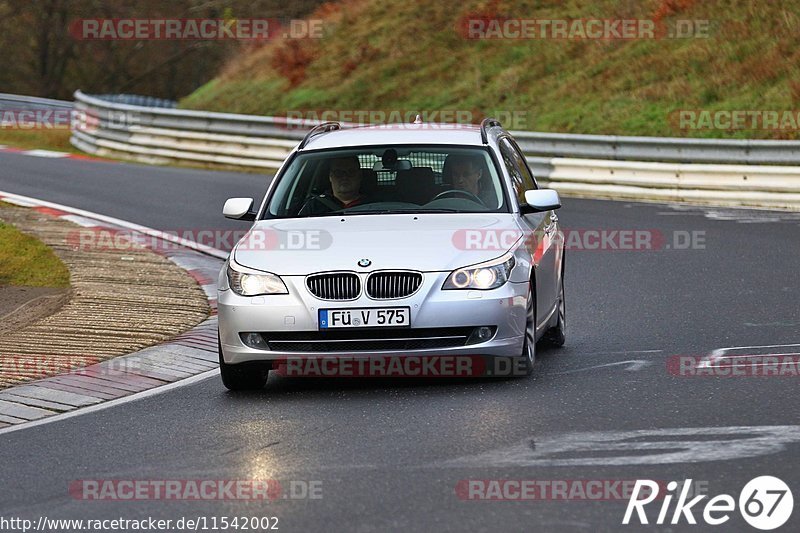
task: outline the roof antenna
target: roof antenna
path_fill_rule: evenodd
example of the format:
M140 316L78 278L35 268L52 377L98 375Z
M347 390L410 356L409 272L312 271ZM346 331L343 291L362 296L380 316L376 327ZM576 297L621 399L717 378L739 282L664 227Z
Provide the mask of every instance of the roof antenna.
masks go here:
M415 119L413 123L416 124L422 124L421 116L418 114L417 114Z

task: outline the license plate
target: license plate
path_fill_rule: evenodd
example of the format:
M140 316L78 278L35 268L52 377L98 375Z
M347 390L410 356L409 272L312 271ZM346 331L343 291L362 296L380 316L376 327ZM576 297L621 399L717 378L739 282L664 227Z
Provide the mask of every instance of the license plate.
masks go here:
M325 329L363 327L401 327L410 325L410 307L396 307L394 308L366 308L344 309L327 309L319 310L319 329Z

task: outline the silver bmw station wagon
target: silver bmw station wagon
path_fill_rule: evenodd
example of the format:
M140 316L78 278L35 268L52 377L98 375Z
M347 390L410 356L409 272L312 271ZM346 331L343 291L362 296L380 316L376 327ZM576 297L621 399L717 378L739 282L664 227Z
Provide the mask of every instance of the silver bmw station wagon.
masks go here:
M345 128L334 122L315 126L285 160L256 211L253 198L231 198L222 209L225 217L255 222L249 232L233 249L220 274L218 296L220 373L225 386L233 391L264 387L269 371L288 358L355 357L359 359L472 356L512 360L525 376L532 371L539 340L560 347L565 341L564 242L555 211L561 206L555 190L540 189L517 143L498 121L488 118L479 126L416 123Z

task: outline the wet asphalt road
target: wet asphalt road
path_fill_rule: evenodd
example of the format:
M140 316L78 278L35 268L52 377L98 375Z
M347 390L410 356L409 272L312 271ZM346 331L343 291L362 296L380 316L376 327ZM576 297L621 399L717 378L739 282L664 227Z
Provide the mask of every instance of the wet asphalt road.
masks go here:
M586 501L573 493L571 500L485 501L467 500L469 480L615 481L647 478L663 482L693 479L710 494L738 495L748 480L761 475L779 476L800 496L800 422L799 377L684 377L671 374L667 362L676 356L704 356L726 347L750 346L746 353L791 353L791 347L759 347L800 343L800 215L700 207L566 199L559 218L568 230L636 230L653 232L664 246L652 251L569 249L566 274L569 329L565 348L540 352L534 376L527 379L420 380L271 378L263 393L228 393L216 376L142 400L0 436L0 517L53 518L186 518L234 516L277 516L281 531L484 531L489 530L620 531L627 500ZM194 228L241 229L242 225L219 215L227 196L263 196L267 176L111 163L48 160L14 154L0 154L0 190L36 197L162 229ZM148 500L144 501L86 501L70 496L69 484L80 479L279 480L283 488L321 487L321 498L279 498L273 502ZM660 500L646 508L651 525L628 526L629 530L708 530L709 526L654 526ZM723 530L754 531L736 510ZM699 247L675 250L692 233ZM798 510L783 530L799 530ZM700 523L705 499L694 514Z

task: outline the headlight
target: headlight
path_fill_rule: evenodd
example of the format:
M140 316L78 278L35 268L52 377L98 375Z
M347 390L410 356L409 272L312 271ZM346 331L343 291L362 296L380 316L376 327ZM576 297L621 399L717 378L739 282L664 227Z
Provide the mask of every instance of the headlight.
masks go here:
M462 268L455 270L449 275L442 288L444 290L472 289L483 290L488 290L498 288L506 283L515 264L514 256L510 252L500 258L480 264Z
M255 272L247 270L242 270L241 267L235 268L231 265L232 261L229 261L227 269L227 275L230 287L236 294L243 296L252 296L274 294L288 294L288 290L280 277L274 274L265 272Z

